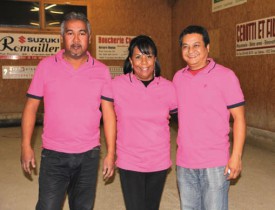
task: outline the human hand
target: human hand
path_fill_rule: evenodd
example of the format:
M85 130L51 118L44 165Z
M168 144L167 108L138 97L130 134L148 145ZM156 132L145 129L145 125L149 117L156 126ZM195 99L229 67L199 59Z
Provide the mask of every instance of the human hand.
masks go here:
M24 171L25 172L31 175L32 169L36 168L36 163L34 162L36 162L34 157L34 153L33 149L29 146L22 146L21 151L21 166Z
M106 181L108 181L109 178L113 176L114 172L114 164L115 166L114 160L114 158L115 160L114 155L107 155L104 160L102 174L103 172L103 179Z
M242 164L241 157L236 155L232 155L225 169L224 174L224 175L229 174L227 178L227 180L235 179L240 175L242 168Z

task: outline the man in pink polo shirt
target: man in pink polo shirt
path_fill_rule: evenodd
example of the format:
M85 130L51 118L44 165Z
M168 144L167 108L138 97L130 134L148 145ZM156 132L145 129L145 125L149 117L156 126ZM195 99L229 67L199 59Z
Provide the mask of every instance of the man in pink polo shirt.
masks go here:
M186 62L187 66L176 73L173 80L176 90L178 101L178 110L179 126L177 142L178 146L177 155L177 178L180 194L181 206L182 210L228 210L228 192L230 180L238 177L242 169L241 160L245 138L246 126L244 112L244 97L238 79L232 70L218 64L212 59L208 57L210 40L206 29L200 26L191 26L184 29L180 35L179 39L183 58ZM233 120L233 140L234 142L231 155L229 153L229 137L230 127L229 123L231 113Z
M27 94L28 98L23 112L22 125L22 150L21 159L22 167L24 171L31 174L32 168L35 168L35 161L33 148L31 146L31 138L35 123L35 116L41 100L44 99L44 125L42 137L42 150L39 180L39 198L36 207L37 210L61 210L63 205L66 193L68 193L69 205L71 210L92 210L94 202L100 149L100 123L101 113L99 108L101 103L102 108L105 134L108 152L103 164L103 175L105 179L111 177L114 172L114 161L116 128L115 115L112 103L101 99L101 93L104 85L111 81L111 77L107 67L92 57L87 50L90 42L91 34L91 29L89 21L83 14L72 12L65 16L65 18L61 25L61 32L64 48L55 55L47 57L40 62L37 67L32 81Z

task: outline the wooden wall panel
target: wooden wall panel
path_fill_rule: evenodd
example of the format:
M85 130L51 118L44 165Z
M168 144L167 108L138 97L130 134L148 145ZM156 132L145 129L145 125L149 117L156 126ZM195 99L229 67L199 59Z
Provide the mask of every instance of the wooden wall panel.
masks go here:
M178 0L174 5L172 19L172 55L173 53L172 61L174 72L185 65L181 58L180 51L178 44L178 37L183 28L191 24L197 24L205 26L210 31L210 52L213 44L219 53L214 55L216 61L234 70L240 80L242 88L244 92L246 101L247 117L248 126L270 131L275 132L275 54L271 55L248 56L240 57L235 57L235 30L236 24L274 16L275 7L274 0L248 0L247 3L212 13L211 8L211 0L204 1L198 0L186 0L182 1Z
M152 0L148 1L128 0L127 1L121 0L110 0L106 1L98 0L93 0L91 6L91 12L90 16L91 20L93 34L106 35L129 35L134 36L144 34L151 36L157 45L159 53L159 58L162 68L162 75L170 79L172 79L173 74L171 62L171 21L171 5L168 0ZM106 61L107 64L114 63L118 65L122 65L123 61ZM95 55L95 40L92 41L92 51Z

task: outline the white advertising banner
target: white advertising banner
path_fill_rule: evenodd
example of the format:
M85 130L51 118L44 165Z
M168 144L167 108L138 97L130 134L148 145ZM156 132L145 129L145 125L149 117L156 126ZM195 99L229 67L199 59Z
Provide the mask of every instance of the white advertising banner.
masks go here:
M2 79L32 79L36 66L2 66ZM113 78L122 74L123 74L123 67L121 66L109 66L109 68L112 78Z
M97 35L96 38L96 57L97 59L106 60L125 60L128 54L128 47L131 40L134 36L121 36L101 35Z
M275 16L271 17L252 21L238 24L236 26L236 56L247 56L254 55L271 54L275 54Z
M2 66L2 79L32 79L36 66Z
M60 35L48 35L30 34L8 33L0 33L0 59L40 59L43 57L55 54L55 53L61 49L61 44Z
M212 12L214 12L225 9L231 7L239 5L247 2L247 0L212 0Z

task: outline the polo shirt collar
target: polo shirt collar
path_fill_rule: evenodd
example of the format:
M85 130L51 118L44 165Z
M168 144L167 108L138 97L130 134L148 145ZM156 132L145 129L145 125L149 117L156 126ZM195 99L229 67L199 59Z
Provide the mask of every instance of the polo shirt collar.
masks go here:
M206 74L210 73L214 68L216 64L216 62L211 58L207 58L207 59L209 62L207 66L200 72L198 73ZM184 68L183 69L183 73L188 73L189 66L188 65Z
M140 80L138 79L137 78L132 72L131 73L127 73L129 74L127 75L129 79L130 82L134 84L142 84L144 86ZM156 84L158 85L160 81L160 75L159 77L155 77L154 79L150 84L150 85L152 84Z

